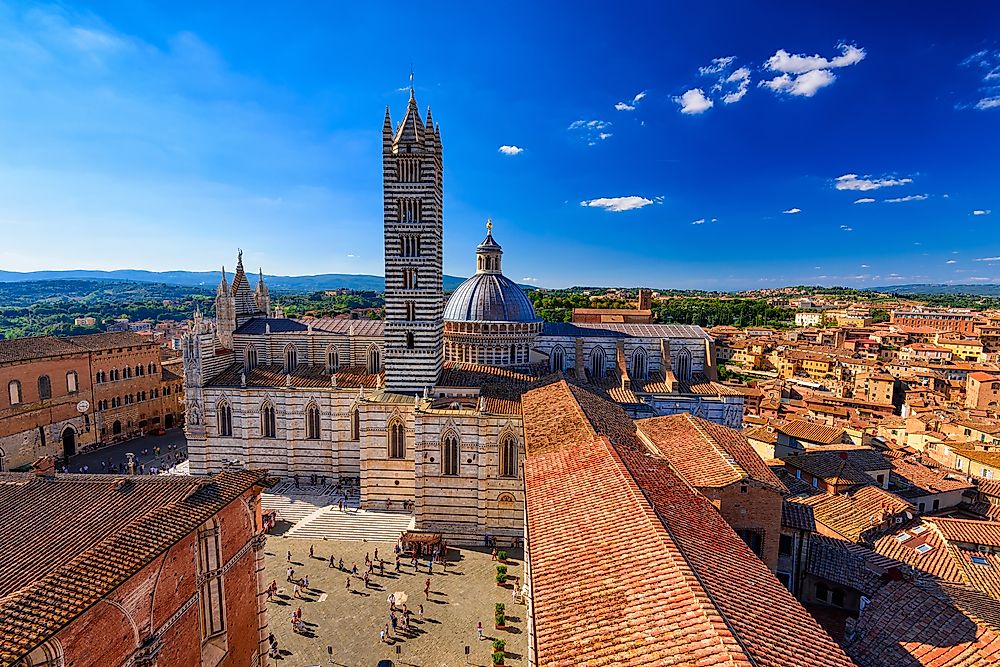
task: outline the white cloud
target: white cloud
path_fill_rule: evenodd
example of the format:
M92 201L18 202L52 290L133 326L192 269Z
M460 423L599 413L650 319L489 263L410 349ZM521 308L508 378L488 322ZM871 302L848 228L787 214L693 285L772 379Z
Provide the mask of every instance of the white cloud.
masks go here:
M900 203L914 201L921 201L927 199L929 195L923 194L916 194L918 195L913 195L883 200L887 203Z
M527 276L529 277L523 277L520 282L528 283L532 283L537 282L538 278Z
M855 199L854 204L861 204L874 203L876 200L873 198L860 198L856 200Z
M870 265L864 264L862 264L860 268L870 268Z
M962 61L960 65L978 67L982 73L982 84L979 89L979 94L983 96L972 107L978 110L984 110L1000 108L1000 91L996 83L1000 76L1000 50L981 50ZM966 108L969 106L960 104L958 108Z
M865 49L843 43L837 45L842 53L830 60L818 55L809 56L805 55L791 54L781 48L765 62L765 67L773 71L794 74L801 74L819 70L825 70L850 66L856 64L865 58L866 54Z
M569 125L567 129L572 131L576 131L582 134L589 146L594 146L597 142L607 139L613 134L603 131L611 127L611 123L606 121L598 120L576 120Z
M606 198L599 198L581 201L579 206L588 207L601 208L608 211L616 212L620 212L639 209L654 203L652 200L639 196L631 196Z
M847 232L853 231L853 228L849 226L845 225L840 225L840 229Z
M737 89L725 95L722 101L726 104L734 103L740 100L744 97L748 90L750 82L750 70L745 67L741 67L729 75L724 82L729 83L737 83Z
M646 91L641 91L635 95L632 101L633 105L638 103L640 101L647 95Z
M974 261L987 262L1000 262L1000 257L986 257L982 258L978 258Z
M349 258L355 258L356 256L356 255L352 253L348 253L347 256Z
M700 114L714 106L714 102L705 96L704 91L700 88L695 88L687 91L680 96L673 99L680 105L682 113L689 114Z
M705 218L701 218L696 220L691 223L693 225L701 225L705 223L706 222Z
M720 73L736 60L735 56L730 56L726 57L714 58L709 66L699 67L699 74L704 75L716 74Z
M784 214L797 214L801 212L801 209L797 208L798 207L794 207L783 211Z
M821 89L832 84L838 78L831 70L855 65L866 57L865 49L842 43L837 47L842 53L830 59L817 55L792 54L781 48L764 63L764 68L780 74L772 79L762 81L757 85L766 87L777 93L785 93L798 96L811 97Z
M989 215L991 212L991 210L985 209L979 209L971 211L973 216L978 216Z
M911 178L899 178L901 179L887 177L875 178L868 176L861 177L856 174L845 174L835 179L837 190L862 191L864 192L881 188L909 184L913 182ZM861 200L855 203L870 203Z
M1000 96L994 96L992 97L986 97L981 99L975 104L975 108L979 110L985 110L1000 107Z
M958 262L955 260L947 260L945 263L949 265L955 264Z
M814 70L794 77L788 74L783 74L772 79L761 81L759 85L766 87L777 93L786 93L797 96L811 97L822 88L832 84L836 79L836 75L827 70Z
M630 102L617 102L614 106L615 109L619 111L634 111L637 105L646 95L646 91L641 91L634 96Z
M515 145L501 145L497 151L508 156L514 156L522 153L524 149Z

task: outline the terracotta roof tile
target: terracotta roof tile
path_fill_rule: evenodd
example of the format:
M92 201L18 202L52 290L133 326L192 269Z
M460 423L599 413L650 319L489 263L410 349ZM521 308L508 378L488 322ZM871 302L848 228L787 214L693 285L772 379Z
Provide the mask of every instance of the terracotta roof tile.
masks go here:
M790 500L811 506L816 521L849 540L859 542L874 533L883 532L885 522L894 517L913 510L913 506L897 496L875 486L864 486L847 493L834 495L825 493L803 498L794 498Z

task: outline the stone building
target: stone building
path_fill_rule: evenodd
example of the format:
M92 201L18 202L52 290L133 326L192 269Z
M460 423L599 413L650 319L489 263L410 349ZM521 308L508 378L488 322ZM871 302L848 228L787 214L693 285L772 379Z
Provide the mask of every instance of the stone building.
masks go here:
M72 457L80 448L102 445L163 426L169 427L179 423L182 384L177 374L161 368L159 346L141 335L128 332L114 332L68 337L41 336L0 341L0 385L5 389L0 401L0 471L25 466L41 456Z
M267 664L267 613L263 578L264 536L261 532L260 489L269 482L260 471L228 470L211 477L71 475L54 474L51 460L43 460L33 473L0 473L0 506L4 507L4 521L0 526L3 562L0 583L0 664L24 667L104 667L108 665L213 665L242 667ZM64 526L53 526L55 516L72 517Z
M442 286L442 147L440 131L429 114L422 120L412 93L402 121L393 127L387 110L383 139L386 320L293 319L271 314L246 283L240 256L232 285L224 278L217 291L215 325L198 316L183 344L187 431L192 472L215 473L230 463L265 467L276 475L318 475L328 480L358 480L362 507L382 508L412 501L417 528L444 533L452 542L481 542L483 534L512 539L522 537L524 428L520 397L542 378L557 372L621 404L631 415L647 417L686 412L735 427L741 424L743 396L715 382L714 342L700 327L679 325L542 323L522 289L502 274L502 250L489 223L486 237L476 249L476 272L445 301Z

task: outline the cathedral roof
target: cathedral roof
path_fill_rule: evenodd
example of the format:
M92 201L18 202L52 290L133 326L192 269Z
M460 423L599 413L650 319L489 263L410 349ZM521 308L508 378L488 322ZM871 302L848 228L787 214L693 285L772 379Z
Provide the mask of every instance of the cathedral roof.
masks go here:
M478 273L465 281L455 290L449 299L444 311L444 321L495 322L536 322L541 321L536 314L529 298L517 284L499 273Z

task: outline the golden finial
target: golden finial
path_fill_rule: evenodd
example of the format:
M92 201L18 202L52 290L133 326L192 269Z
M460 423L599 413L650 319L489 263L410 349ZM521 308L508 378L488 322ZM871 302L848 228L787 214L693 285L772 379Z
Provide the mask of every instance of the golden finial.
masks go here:
M488 217L487 226L488 235L492 230L492 224L491 217Z

